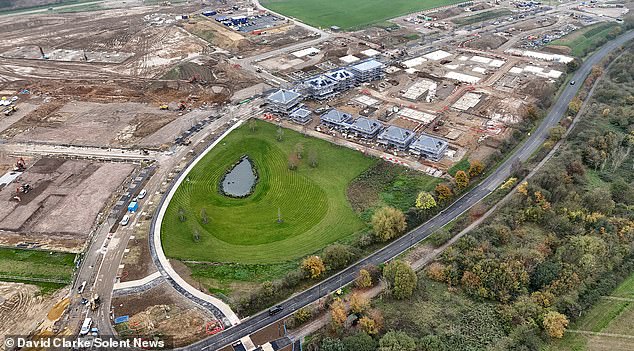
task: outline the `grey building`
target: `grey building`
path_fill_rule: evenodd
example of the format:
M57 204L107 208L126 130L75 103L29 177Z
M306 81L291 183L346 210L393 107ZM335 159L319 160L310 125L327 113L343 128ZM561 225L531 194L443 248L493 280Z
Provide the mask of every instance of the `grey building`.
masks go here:
M301 106L290 113L289 118L296 123L304 125L308 123L312 120L312 112L306 108L302 106Z
M383 127L382 123L376 120L370 119L363 117L359 117L351 124L349 129L359 135L365 138L374 138L379 132Z
M287 115L291 113L297 106L303 98L301 94L292 90L279 89L267 97L267 101L269 104L269 109L275 112L281 113Z
M322 123L332 127L341 128L348 128L353 118L350 114L334 109L332 109L320 116L320 119Z
M337 82L335 89L339 91L342 91L350 89L354 87L356 83L355 78L353 73L348 70L344 68L342 68L326 73L325 75L333 80Z
M357 83L367 82L380 79L384 77L385 65L378 61L373 59L371 59L353 65L349 67L350 70L354 75Z
M448 147L448 142L442 139L438 138L425 134L421 134L419 138L412 143L409 148L411 152L418 155L431 160L435 161L439 161L444 155Z
M379 134L378 138L378 142L383 145L388 146L394 147L401 150L405 150L410 144L416 136L414 132L410 130L394 126L389 126Z
M304 85L307 90L308 94L313 98L318 100L322 100L334 95L337 85L337 81L325 75L320 75L309 79L304 82Z

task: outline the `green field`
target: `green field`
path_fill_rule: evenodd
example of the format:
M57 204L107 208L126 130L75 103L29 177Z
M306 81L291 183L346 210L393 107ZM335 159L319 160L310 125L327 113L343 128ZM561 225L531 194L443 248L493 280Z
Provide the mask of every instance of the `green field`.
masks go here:
M325 28L332 26L338 26L345 30L363 27L410 13L442 6L464 2L464 0L426 0L422 1L402 0L325 0L262 0L262 5L287 16L296 18L310 25Z
M168 208L162 224L162 242L167 256L183 260L251 264L278 263L296 259L317 251L335 241L352 236L365 228L365 224L352 209L346 197L346 190L350 182L377 161L353 150L336 146L326 141L308 137L290 130L283 130L283 142L276 141L277 126L257 120L257 129L254 133L248 126L243 126L231 133L200 161L177 190ZM243 155L248 155L255 165L259 180L252 194L242 199L230 198L219 193L219 185L224 175ZM303 144L303 156L297 170L288 170L288 157L298 144ZM317 153L319 162L316 168L309 167L307 159L309 153ZM203 207L209 219L207 224L203 223L201 214ZM178 211L184 211L186 220L182 223ZM197 242L192 234L197 230L201 237ZM283 219L282 223L277 223L278 209Z
M613 22L607 23L598 23L575 31L561 38L551 42L549 45L565 46L571 48L571 54L577 57L583 57L607 40L609 34L616 28L620 27L620 25Z
M571 325L570 329L580 332L567 332L563 339L555 342L547 347L545 351L575 351L600 349L605 350L634 350L634 332L631 327L634 323L634 273L624 281L607 297L602 298L582 319ZM583 334L582 332L588 332L603 333L598 335Z
M43 251L0 248L0 280L4 281L21 282L40 286L44 292L54 290L71 282L73 273L75 254Z
M469 16L461 17L460 18L452 19L452 22L463 26L481 22L504 16L508 16L514 14L510 10L506 9L501 9L497 10L493 10L479 13Z

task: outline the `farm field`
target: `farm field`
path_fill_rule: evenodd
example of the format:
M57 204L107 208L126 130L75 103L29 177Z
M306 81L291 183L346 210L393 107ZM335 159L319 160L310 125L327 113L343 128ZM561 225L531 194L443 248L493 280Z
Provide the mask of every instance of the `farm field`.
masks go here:
M270 264L293 260L317 251L333 242L353 236L367 226L353 210L346 197L346 189L351 181L377 161L352 150L336 146L326 141L307 137L289 130L283 130L282 142L276 140L277 126L257 120L255 132L245 125L231 133L198 164L190 173L187 181L180 186L168 208L162 225L162 240L166 256L186 261L195 261L252 264ZM244 198L231 198L219 193L219 186L226 172L245 154L253 163L259 179L252 194ZM303 156L296 170L288 170L289 155L295 151L299 143L303 148ZM318 166L314 168L308 165L309 153L317 154ZM208 221L205 225L203 218L203 208ZM197 240L192 233L196 231L200 234ZM278 224L278 212L283 222Z
M54 290L71 282L74 265L75 254L43 251L27 250L0 248L0 280L5 281L17 282L31 284L39 286L44 291L49 291Z
M491 20L495 18L512 15L512 12L507 9L500 9L498 10L494 10L483 12L470 16L453 19L452 22L462 26L477 23L488 20Z
M589 26L575 31L561 38L550 43L550 45L565 46L571 48L571 54L578 57L583 57L606 40L608 36L611 32L620 27L620 25L611 21L610 23L601 23Z
M584 317L571 326L563 339L550 345L546 351L609 350L634 350L634 332L631 327L634 323L634 273L608 296L599 301Z
M262 0L261 4L272 10L288 16L296 18L310 25L324 28L332 26L338 26L345 30L361 28L379 22L414 12L464 2L460 0L427 0L423 1L397 0L386 1L382 0L314 0L310 1L298 0Z

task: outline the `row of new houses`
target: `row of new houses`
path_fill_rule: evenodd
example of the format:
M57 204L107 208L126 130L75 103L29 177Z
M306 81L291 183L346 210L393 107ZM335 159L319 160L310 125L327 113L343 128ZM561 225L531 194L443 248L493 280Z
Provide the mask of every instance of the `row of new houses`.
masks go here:
M373 59L352 65L346 68L340 68L308 79L299 84L300 91L281 89L267 96L268 107L271 111L288 117L296 123L303 124L310 122L312 112L300 103L306 96L318 100L322 100L362 83L380 79L384 76L385 65ZM320 116L321 123L340 130L345 130L367 139L377 138L378 142L383 145L401 150L408 150L414 154L436 161L441 159L448 147L448 142L422 133L417 139L414 131L393 126L384 127L379 121L360 117L355 120L351 114L332 109Z
M363 138L370 139L376 137L379 144L401 150L408 150L412 153L434 161L439 161L444 155L447 150L449 145L447 141L425 134L420 134L418 137L414 131L390 125L385 128L383 124L377 120L370 119L363 117L359 117L353 120L353 116L349 114L335 109L332 109L320 116L321 123L330 127L340 130L345 130Z

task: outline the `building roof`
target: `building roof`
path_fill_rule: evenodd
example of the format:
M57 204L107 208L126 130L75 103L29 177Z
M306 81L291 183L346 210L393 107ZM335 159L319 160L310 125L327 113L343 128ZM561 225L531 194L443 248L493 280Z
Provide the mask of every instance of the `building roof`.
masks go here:
M267 99L268 100L272 102L286 104L301 97L301 94L291 90L280 89L268 96Z
M305 84L310 87L315 88L323 88L335 85L337 83L332 79L325 75L320 75L315 77L314 77L305 81Z
M327 76L332 79L339 81L340 81L355 77L353 73L343 68L324 74Z
M397 143L406 143L416 136L415 135L414 131L394 126L389 126L379 135L379 139L391 141Z
M347 122L351 120L353 116L349 114L335 109L332 109L322 115L321 119L327 122L338 124Z
M358 117L351 126L352 129L359 132L370 134L372 134L379 130L383 125L379 121L362 117Z
M425 134L421 134L420 137L411 144L410 147L411 148L425 152L431 154L438 154L444 150L448 146L448 142L442 139L438 138Z
M300 107L291 112L290 117L293 118L305 118L311 115L312 112L306 108Z
M363 72L366 71L370 71L378 68L382 68L385 66L380 62L376 60L372 59L351 66L351 70L352 69Z

